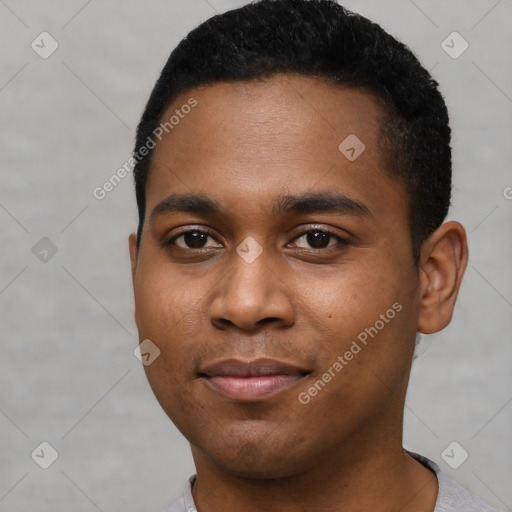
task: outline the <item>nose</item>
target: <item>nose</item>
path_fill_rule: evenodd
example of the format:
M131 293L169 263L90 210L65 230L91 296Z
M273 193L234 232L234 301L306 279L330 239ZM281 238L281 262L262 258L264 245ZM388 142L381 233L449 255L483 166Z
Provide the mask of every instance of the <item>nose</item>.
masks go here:
M233 254L230 270L219 283L210 307L210 320L214 326L220 329L224 329L234 326L244 331L251 332L259 329L264 325L272 324L278 327L290 327L295 321L295 311L285 281L280 275L275 261L268 257L264 250L257 259L251 262L246 261L236 253Z

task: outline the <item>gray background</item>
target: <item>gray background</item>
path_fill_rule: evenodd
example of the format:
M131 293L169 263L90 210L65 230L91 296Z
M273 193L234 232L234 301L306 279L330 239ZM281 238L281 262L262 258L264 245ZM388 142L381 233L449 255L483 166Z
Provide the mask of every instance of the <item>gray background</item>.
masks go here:
M197 24L214 14L245 3L232 0L72 1L0 0L0 29L1 57L0 88L2 185L0 195L0 218L2 233L2 271L0 279L0 305L2 330L0 388L0 511L160 511L182 493L184 480L194 471L187 444L161 410L153 396L133 350L137 343L126 236L136 228L136 210L131 174L100 202L91 194L125 162L132 149L134 131L150 91L171 49ZM510 232L512 216L511 191L512 69L510 61L512 8L511 0L450 1L398 0L384 2L351 0L344 5L368 16L408 44L441 84L449 107L454 133L454 196L450 219L460 220L468 229L471 257L452 324L441 333L424 338L414 365L406 409L405 446L433 458L452 477L497 508L512 510L512 444L510 438L512 414L511 357L512 301L511 276L512 246ZM59 458L45 471L32 460L31 452L44 440L57 450ZM60 46L48 59L42 59L30 46L42 31L48 31ZM457 60L450 57L440 44L452 31L459 32L470 46ZM454 440L470 454L458 469L450 468L440 454ZM58 253L42 262L31 250L42 237L49 237Z

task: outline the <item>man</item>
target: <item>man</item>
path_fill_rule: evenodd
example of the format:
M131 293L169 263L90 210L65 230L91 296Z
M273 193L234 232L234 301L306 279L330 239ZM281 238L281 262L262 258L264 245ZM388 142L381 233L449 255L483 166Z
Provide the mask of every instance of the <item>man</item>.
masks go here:
M443 474L433 462L402 449L403 408L417 333L431 334L448 326L469 255L464 228L457 222L443 222L449 209L451 189L451 151L447 109L435 82L408 49L376 25L329 0L263 0L209 19L189 34L172 53L155 86L138 128L134 158L139 227L129 238L135 299L135 316L140 338L160 353L145 369L152 389L165 412L190 443L197 472L171 512L288 511L302 510L390 512L493 511Z

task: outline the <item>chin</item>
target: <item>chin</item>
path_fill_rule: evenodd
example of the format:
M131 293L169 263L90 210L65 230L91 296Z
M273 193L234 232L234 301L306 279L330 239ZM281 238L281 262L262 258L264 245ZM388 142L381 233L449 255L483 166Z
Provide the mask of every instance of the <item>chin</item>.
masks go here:
M221 470L234 475L247 478L262 479L285 478L298 473L306 469L307 461L314 459L314 449L309 456L302 442L305 438L298 439L298 435L295 433L288 436L281 430L279 438L272 436L272 432L252 431L245 429L243 433L226 430L216 442L212 443L213 435L192 444L198 452Z
M257 461L245 455L246 458L234 457L228 457L224 454L220 456L208 454L209 459L222 471L242 478L263 479L273 479L286 478L297 474L306 469L296 462L286 459L284 455L277 461L274 453L270 458L258 457Z

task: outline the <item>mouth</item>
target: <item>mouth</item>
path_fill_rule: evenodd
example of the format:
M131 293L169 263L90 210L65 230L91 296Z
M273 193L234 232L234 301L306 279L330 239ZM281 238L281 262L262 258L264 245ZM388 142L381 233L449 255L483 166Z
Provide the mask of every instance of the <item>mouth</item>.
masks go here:
M227 359L208 366L201 370L198 375L210 388L227 398L239 401L260 401L271 397L291 387L311 372L300 367L269 359L259 359L251 361L243 361L236 359Z

